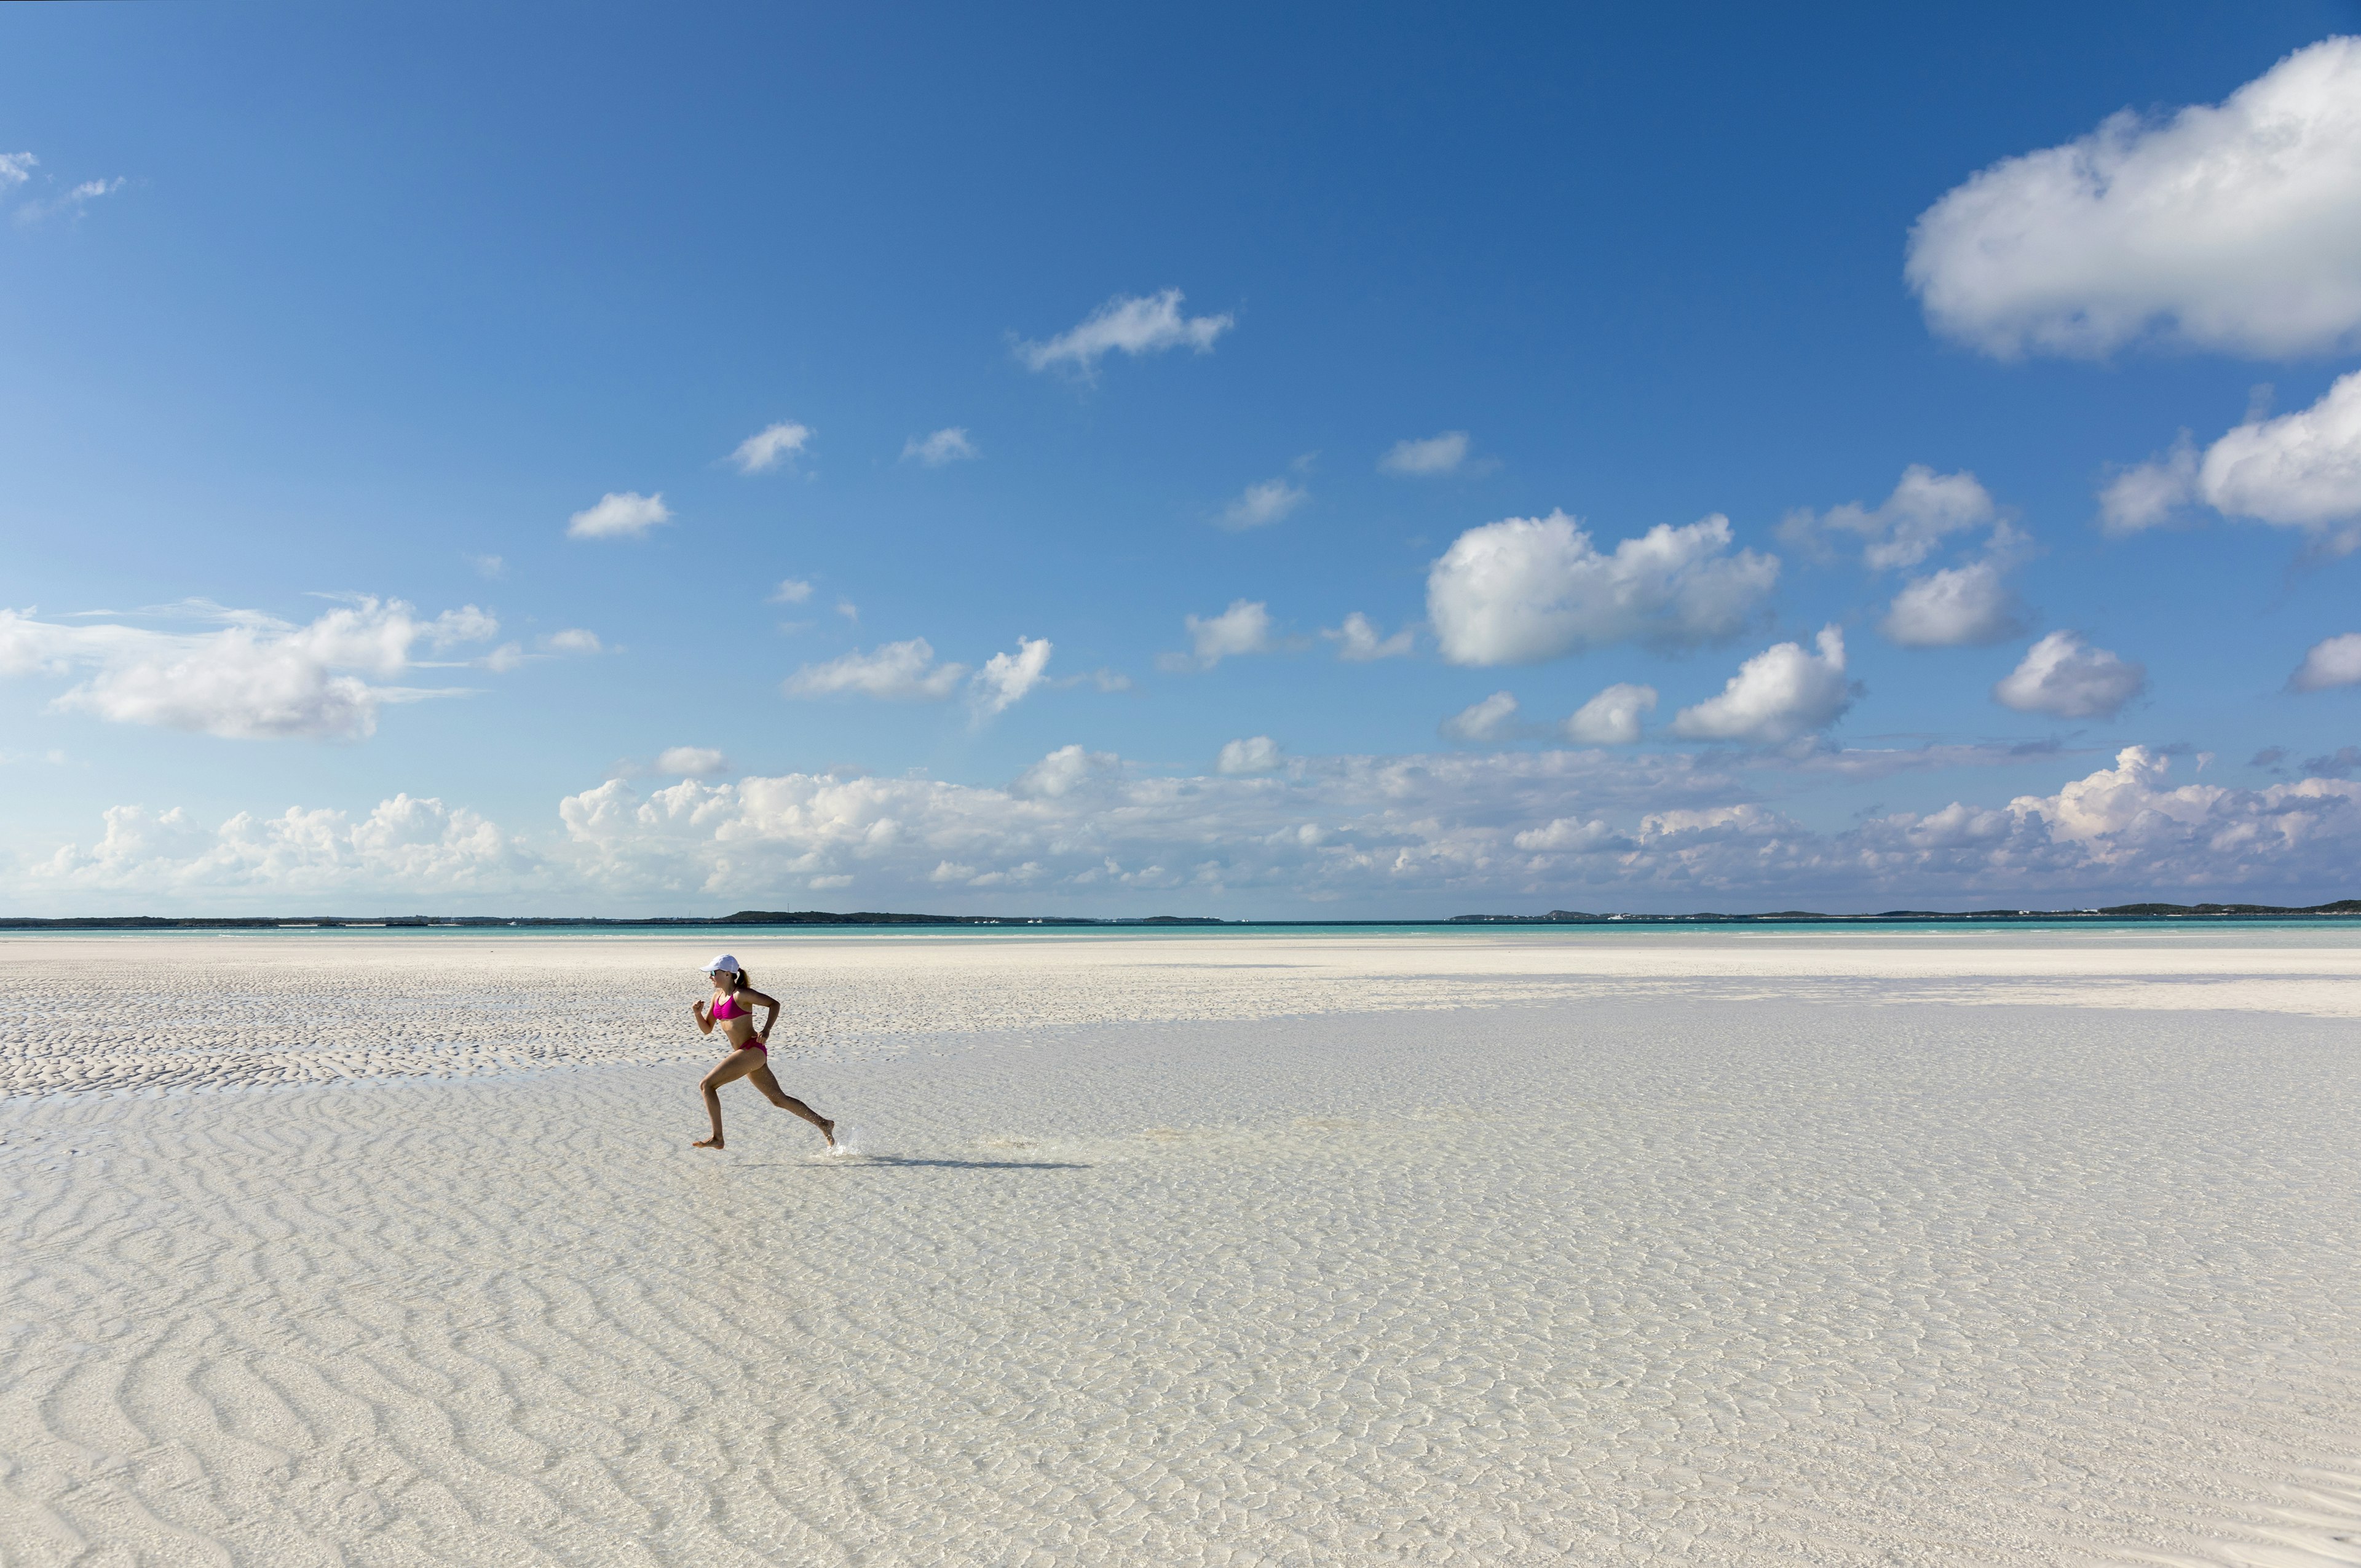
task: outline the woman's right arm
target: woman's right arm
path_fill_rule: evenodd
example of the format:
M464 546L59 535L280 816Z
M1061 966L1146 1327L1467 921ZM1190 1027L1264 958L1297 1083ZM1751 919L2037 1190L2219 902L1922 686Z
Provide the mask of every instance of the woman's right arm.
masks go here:
M701 1034L709 1036L715 1024L708 1006L705 1003L700 1002L693 1004L693 1010Z

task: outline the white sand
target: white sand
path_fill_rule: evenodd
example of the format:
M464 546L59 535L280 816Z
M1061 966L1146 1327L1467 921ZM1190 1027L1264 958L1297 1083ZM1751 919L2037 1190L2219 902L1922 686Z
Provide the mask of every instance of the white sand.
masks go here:
M705 938L313 935L0 940L0 1562L63 1563L2361 1563L2361 940L2338 931L2122 934L1486 933L1377 937L793 937L738 948L812 1044L776 1057L788 1088L864 1129L862 1157L821 1158L809 1128L730 1088L730 1150L694 1155L696 1064L716 1054L686 1024Z

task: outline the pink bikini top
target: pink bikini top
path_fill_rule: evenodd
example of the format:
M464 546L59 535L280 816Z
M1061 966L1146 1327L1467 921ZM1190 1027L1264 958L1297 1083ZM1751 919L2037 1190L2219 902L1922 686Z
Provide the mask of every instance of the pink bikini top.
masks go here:
M727 1021L741 1017L752 1015L752 1010L736 1005L733 997L724 997L715 1003L711 1010L711 1016L718 1021Z

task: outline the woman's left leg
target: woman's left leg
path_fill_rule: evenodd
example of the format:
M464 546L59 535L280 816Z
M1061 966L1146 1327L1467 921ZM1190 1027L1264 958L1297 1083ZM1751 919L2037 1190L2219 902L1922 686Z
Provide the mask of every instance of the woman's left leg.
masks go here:
M818 1127L822 1133L829 1146L834 1147L833 1129L836 1122L822 1116L800 1100L786 1094L765 1063L752 1070L748 1076L756 1088L774 1105L790 1111Z

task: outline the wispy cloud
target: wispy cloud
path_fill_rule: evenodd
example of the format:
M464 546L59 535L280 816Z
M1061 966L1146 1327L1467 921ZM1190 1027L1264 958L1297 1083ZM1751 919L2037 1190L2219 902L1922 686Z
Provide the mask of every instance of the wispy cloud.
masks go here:
M730 460L744 476L767 471L791 461L804 451L815 433L800 422L784 422L772 424L742 442L730 455Z
M952 462L978 458L982 454L965 427L946 427L923 437L913 436L906 440L900 459L905 462L916 461L926 466L938 467Z
M1319 635L1338 644L1337 658L1348 662L1366 662L1407 655L1413 651L1413 630L1407 626L1389 637L1381 637L1376 625L1362 611L1348 612L1338 628L1322 630Z
M1221 527L1235 532L1276 523L1298 509L1309 497L1309 489L1280 477L1251 484L1226 506L1216 521Z
M671 521L673 515L664 503L662 495L643 496L634 492L609 493L590 508L571 515L566 532L568 537L595 539L643 537L652 528Z
M201 604L175 607L175 618L216 621L220 629L203 632L164 631L116 621L64 625L0 609L0 676L81 676L53 705L115 722L165 727L236 739L360 739L373 733L382 706L459 693L389 683L422 664L413 655L421 644L435 651L489 639L499 631L497 620L472 605L424 620L405 602L360 597L302 627L262 614Z
M1400 477L1429 477L1455 473L1465 462L1470 449L1470 436L1466 431L1448 431L1429 438L1400 440L1381 458L1378 466L1382 472Z
M851 652L830 661L802 666L785 680L783 690L792 698L848 695L894 701L940 701L950 696L968 674L968 666L956 663L936 663L932 645L923 637L881 645L873 652Z
M1271 652L1275 647L1273 624L1263 601L1235 600L1224 612L1211 618L1189 614L1183 620L1192 645L1188 654L1167 654L1159 657L1159 663L1167 669L1211 669L1227 657Z
M1181 312L1182 292L1175 287L1148 297L1115 296L1074 327L1045 342L1023 342L1016 346L1017 357L1034 371L1064 366L1087 378L1105 355L1118 351L1134 357L1184 345L1201 354L1210 352L1216 339L1235 324L1231 314L1187 317Z

